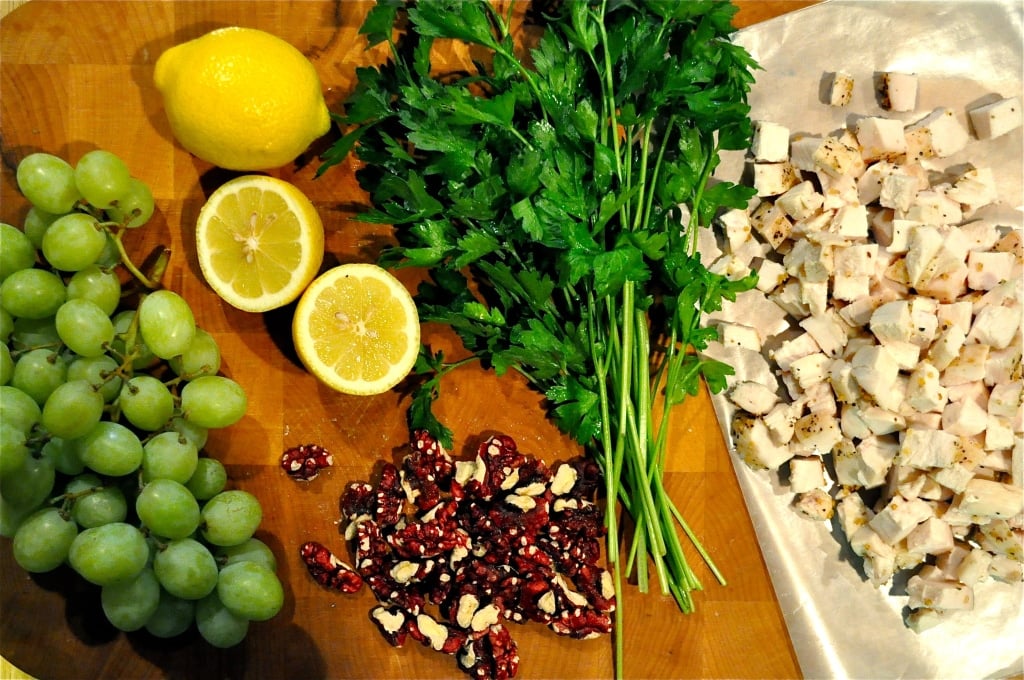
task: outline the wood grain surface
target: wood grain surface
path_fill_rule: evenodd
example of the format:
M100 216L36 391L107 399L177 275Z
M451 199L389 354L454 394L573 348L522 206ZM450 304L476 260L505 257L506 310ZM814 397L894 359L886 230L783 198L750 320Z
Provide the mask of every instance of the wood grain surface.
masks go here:
M27 207L14 182L17 161L33 151L47 151L72 160L97 147L113 150L153 189L158 210L147 227L132 235L130 250L139 254L166 243L174 254L164 283L190 301L200 325L217 337L224 356L223 372L238 381L249 394L249 413L238 425L212 434L206 450L227 465L232 485L256 493L266 513L259 535L275 550L286 591L286 606L274 620L253 625L245 642L231 650L214 650L192 633L164 642L143 633L120 634L103 621L97 593L66 569L31 577L14 564L9 540L0 540L0 655L34 677L49 679L111 678L460 678L454 659L410 643L400 650L388 646L367 616L374 600L367 589L350 596L326 591L310 580L296 553L301 542L318 539L348 557L338 533L340 492L349 481L368 479L376 461L400 456L408 435L405 424L406 399L399 390L376 397L346 397L322 387L298 365L289 338L290 309L257 316L228 307L202 282L190 230L208 194L231 175L193 158L174 143L151 79L155 60L164 49L219 26L235 24L267 29L299 47L315 64L333 107L349 93L356 66L369 58L356 32L368 5L359 2L308 0L71 1L33 0L9 12L0 22L0 219L20 225ZM706 590L696 595L696 614L680 615L669 598L628 587L623 601L626 637L625 671L628 678L789 678L801 675L709 400L704 393L675 411L667 483L682 511L726 575L728 586L720 587L702 564L697 568ZM466 367L448 377L438 409L457 435L454 456L468 455L492 431L513 435L522 450L550 462L578 455L579 449L543 417L540 397L513 375L501 376ZM349 220L364 198L347 163L314 181L315 153L331 140L323 139L306 158L272 173L299 185L317 204L326 228L326 263L373 260L390 230L368 227ZM612 637L582 642L559 637L540 625L510 626L521 653L520 678L611 678ZM294 483L277 466L285 447L316 442L334 452L335 466L309 484ZM739 1L738 26L748 25L811 4L809 1ZM458 350L450 333L426 326L423 337L433 345ZM402 274L407 285L415 285L415 274Z

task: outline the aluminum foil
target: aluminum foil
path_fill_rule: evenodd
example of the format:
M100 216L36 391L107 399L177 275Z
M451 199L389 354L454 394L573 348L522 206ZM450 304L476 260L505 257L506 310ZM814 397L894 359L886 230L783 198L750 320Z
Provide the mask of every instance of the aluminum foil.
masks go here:
M793 133L824 134L845 126L854 116L883 115L913 122L939 106L950 106L967 126L967 110L995 96L1022 95L1022 5L1021 1L911 1L831 0L737 32L736 38L762 66L751 94L752 117L787 125ZM775 474L753 471L733 454L733 462L803 674L808 678L992 678L1024 675L1024 587L991 581L976 586L976 607L920 634L906 628L902 618L907 599L900 582L878 590L864 578L860 559L849 550L837 524L804 520L788 507L792 496ZM999 221L1019 228L1024 207L1022 132L1020 128L995 140L972 140L965 151L935 164L939 169L967 161L992 167L998 177L1001 202ZM882 71L912 72L919 75L918 110L906 113L883 112L876 100L874 77ZM790 322L754 291L722 312L726 318L758 319L759 328L785 334ZM773 385L775 378L760 355L719 347L711 353L736 367L738 379L759 379ZM837 70L853 75L856 83L852 101L844 108L830 107L823 98L827 75ZM725 156L717 176L735 181L741 178L745 158L738 152ZM713 399L724 438L730 443L731 404L720 394Z

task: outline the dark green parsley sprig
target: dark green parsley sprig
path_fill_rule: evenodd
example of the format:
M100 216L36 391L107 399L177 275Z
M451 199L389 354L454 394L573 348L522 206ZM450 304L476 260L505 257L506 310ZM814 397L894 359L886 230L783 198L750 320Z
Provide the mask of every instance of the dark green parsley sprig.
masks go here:
M512 30L512 4L504 15L485 0L442 0L405 4L397 0L378 0L361 29L371 46L387 42L391 57L377 68L363 68L343 114L333 116L346 133L325 155L320 173L354 152L363 163L356 176L373 203L361 220L395 226L397 245L382 253L382 265L420 268L430 273L415 295L421 320L450 325L474 359L500 374L515 369L546 396L550 417L602 464L607 494L608 562L621 593L621 550L642 591L647 591L650 564L663 593L671 594L685 612L694 608L690 593L701 587L681 548L677 527L689 536L721 582L725 583L662 486L669 410L706 384L715 392L723 389L731 367L699 355L716 333L700 319L755 283L753 274L735 281L708 271L696 253L697 234L724 208L744 208L753 193L748 187L711 180L723 149L747 149L752 132L746 98L757 66L748 53L728 40L736 7L725 1L632 0L567 1L533 18L545 30L528 53L517 53ZM455 366L425 346L416 370L424 379L409 410L410 426L429 430L451 447L452 432L431 413L444 374ZM467 72L439 73L433 58L446 41L465 42L479 58ZM622 547L615 501L632 515L631 544ZM622 675L621 597L616 616L616 673Z

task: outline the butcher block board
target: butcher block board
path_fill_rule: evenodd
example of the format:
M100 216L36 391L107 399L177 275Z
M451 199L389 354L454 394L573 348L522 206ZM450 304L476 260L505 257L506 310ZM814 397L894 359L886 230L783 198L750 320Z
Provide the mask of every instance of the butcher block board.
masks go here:
M214 650L193 632L170 641L115 631L103 619L97 591L66 569L31 577L13 562L10 540L0 540L0 656L35 678L460 678L455 660L411 642L399 650L388 645L367 615L375 601L367 588L351 596L323 589L309 577L297 553L305 540L323 541L347 557L338 529L340 492L351 481L369 479L375 462L400 456L408 438L405 414L409 398L398 390L374 397L346 397L323 387L298 364L289 337L290 308L262 315L241 312L224 304L201 279L191 230L205 198L232 175L198 160L174 144L151 76L161 51L223 25L245 25L270 31L294 44L314 62L334 110L352 89L355 68L369 60L357 31L370 4L345 1L70 1L32 0L14 7L0 22L0 219L19 225L28 207L15 186L15 166L26 154L45 150L73 161L97 146L115 152L153 189L157 210L149 225L129 236L130 251L141 255L164 243L173 251L164 284L190 301L199 325L214 335L223 350L223 373L238 381L249 395L249 412L239 424L212 434L206 449L226 465L233 486L258 495L265 517L258 535L274 549L287 596L283 610L273 620L252 625L246 641L230 650ZM673 415L666 485L729 583L723 588L690 550L705 591L696 594L696 613L683 616L670 598L627 586L622 603L625 619L625 675L630 678L792 678L801 673L710 400L702 392ZM454 457L466 457L490 433L512 435L522 451L551 463L579 455L580 448L545 419L540 398L522 380L466 366L447 377L437 412L455 432ZM326 229L326 262L373 261L390 230L350 220L365 200L348 163L315 180L316 156L331 140L327 137L305 158L271 173L298 185L317 205ZM560 637L541 625L509 625L522 657L518 678L612 678L612 636L582 642ZM335 465L309 484L296 483L277 464L286 447L316 443L333 452ZM798 9L811 1L739 1L738 28ZM457 354L457 341L444 328L424 327L424 341ZM415 273L402 273L405 284L415 286Z

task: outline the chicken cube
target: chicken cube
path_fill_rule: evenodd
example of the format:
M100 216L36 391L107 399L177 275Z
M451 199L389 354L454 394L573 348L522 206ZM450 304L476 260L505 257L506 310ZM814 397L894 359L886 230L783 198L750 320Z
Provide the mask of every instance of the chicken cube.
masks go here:
M867 161L887 160L892 161L906 155L907 145L903 122L897 119L892 119L881 117L863 117L856 121L854 131L861 148L862 157Z
M797 441L806 449L812 449L820 453L828 453L842 438L842 432L836 417L827 413L815 412L806 415L798 419L794 425L794 434Z
M911 609L918 609L925 608L939 611L962 610L972 610L974 606L974 592L971 586L953 581L925 579L918 575L913 575L907 583L908 605Z
M768 259L762 259L754 269L757 273L758 279L756 286L761 292L768 293L774 290L784 283L788 277L788 275L783 265L772 260Z
M822 352L818 352L795 360L790 366L790 372L802 390L807 390L812 386L826 381L831 360L829 356Z
M787 444L781 444L775 441L767 426L760 418L746 414L737 414L733 421L733 430L735 446L737 454L751 469L777 469L795 455Z
M979 434L985 430L988 420L988 413L976 401L968 399L948 403L944 408L942 414L942 429L957 435L967 437Z
M828 102L831 106L838 107L844 107L848 105L852 99L854 89L855 79L851 74L842 71L838 71L831 74L830 86L828 96Z
M918 158L947 157L963 149L968 141L968 134L952 109L947 107L941 107L935 109L923 118L907 127L908 143L908 158Z
M850 540L850 545L855 554L864 558L863 566L865 574L873 585L880 586L888 582L892 577L895 570L895 549L873 530L869 521L868 525L863 526L854 533Z
M834 514L834 500L828 493L821 489L813 489L807 492L797 494L793 502L793 508L802 518L818 521L829 520Z
M755 160L761 162L779 162L786 161L789 156L789 140L790 132L788 127L767 120L759 120L754 123L754 129L751 146L751 150Z
M956 579L965 584L973 586L988 576L989 571L989 567L993 559L993 555L987 551L979 548L972 548L960 562L956 571Z
M750 381L740 381L730 391L729 398L736 406L753 415L765 415L778 403L779 398L775 391L760 382Z
M909 428L903 433L898 459L900 465L926 470L937 467L946 468L953 464L961 445L958 436L942 430L932 430L917 428Z
M907 499L897 495L890 500L869 522L869 526L889 545L894 545L908 536L913 529L920 523L933 516L932 510L928 503L918 498Z
M830 136L824 138L812 155L815 169L834 179L851 178L859 177L865 169L865 163L855 143L847 144L839 136Z
M911 552L934 555L948 552L954 548L954 540L952 530L946 522L936 517L930 517L914 528L906 537L907 549Z
M826 484L824 465L822 459L817 456L796 456L789 461L789 486L791 491L798 494L808 492L814 489L823 488Z
M1012 274L1014 265L1016 259L1012 253L992 251L987 252L977 251L971 251L967 258L968 273L967 284L973 290L991 290L1001 283L1009 280Z
M957 355L944 370L941 379L943 385L950 386L960 385L984 380L986 373L986 365L991 349L988 345L978 344L964 344Z
M1014 516L1024 511L1024 494L1020 489L1005 483L979 478L975 478L970 481L958 499L957 504L960 510L974 516L1006 519Z
M894 355L883 345L864 346L855 353L851 361L854 376L861 388L881 403L885 395L893 390L899 373L899 367Z
M872 511L868 508L863 499L857 491L841 491L837 498L836 508L836 515L840 522L840 526L848 540L862 527L867 525L873 515Z
M759 197L770 197L782 194L800 182L798 171L792 164L786 161L775 163L759 162L753 163L753 184Z
M928 361L939 371L945 370L953 361L957 359L966 341L966 332L958 325L953 325L941 332L926 354Z
M742 347L755 351L760 351L762 346L760 335L755 327L739 323L722 322L717 325L719 340L723 345Z
M991 139L1001 136L1022 125L1022 118L1021 99L1015 96L1000 99L974 108L968 111L968 115L976 136L980 139Z
M777 249L788 237L792 228L792 223L781 208L768 200L758 205L751 214L751 227L771 245L773 249Z
M918 79L916 74L893 72L882 72L879 79L879 103L883 109L898 112L909 112L915 110L918 92Z
M824 203L824 198L820 193L816 192L813 184L808 179L793 186L776 199L776 204L790 217L795 221L804 220L818 213Z
M935 411L942 412L947 402L948 394L946 388L942 386L940 379L940 371L928 361L923 361L912 371L908 384L907 399L910 406L916 410L923 413Z
M750 216L747 210L735 208L723 212L718 218L718 222L723 228L731 251L737 250L746 242L751 239L752 235Z

